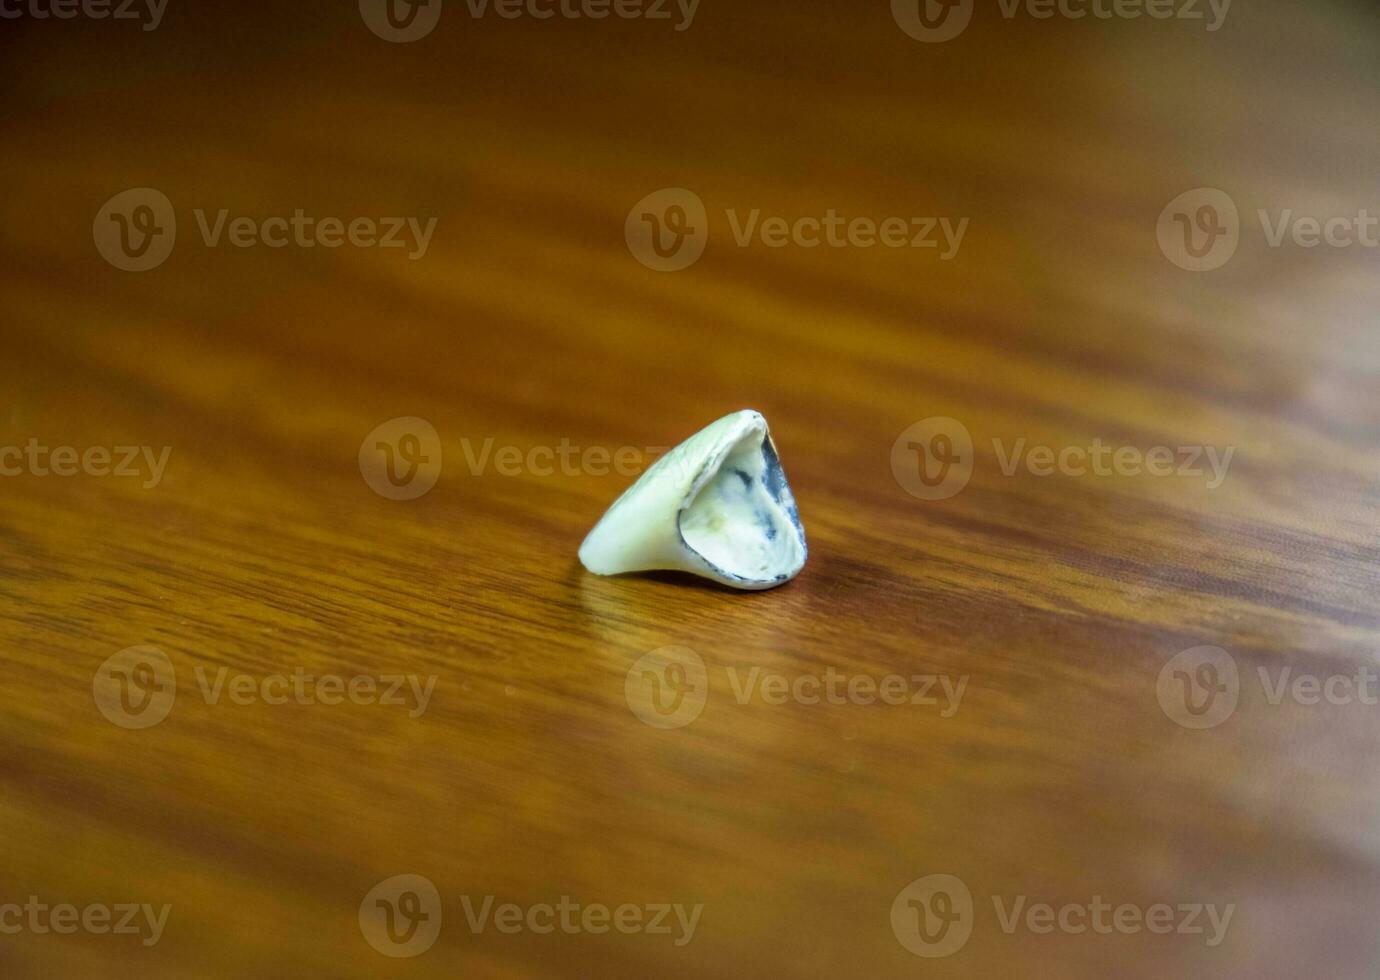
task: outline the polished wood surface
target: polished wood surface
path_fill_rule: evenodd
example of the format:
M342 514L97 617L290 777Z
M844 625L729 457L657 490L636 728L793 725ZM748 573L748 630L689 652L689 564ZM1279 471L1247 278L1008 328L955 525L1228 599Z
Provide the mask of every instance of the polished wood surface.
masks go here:
M170 5L157 29L83 18L0 23L4 447L170 447L159 479L145 458L139 476L47 475L14 453L0 485L0 903L169 905L160 938L20 929L0 937L5 977L1372 977L1380 957L1374 922L1380 895L1380 709L1362 697L1270 696L1277 678L1363 679L1380 650L1380 364L1374 248L1271 246L1256 216L1379 213L1375 13L1363 4L1238 3L1216 32L1187 21L1003 18L992 3L953 41L923 44L902 32L885 4L705 3L684 32L668 21L475 18L450 3L429 37L389 44L367 30L354 4ZM785 588L743 595L676 575L595 578L574 557L582 536L631 479L599 463L621 447L666 447L743 406L767 414L809 536L810 562ZM205 244L196 214L437 219L427 250ZM735 220L839 216L967 219L958 250L736 244ZM702 905L694 935L475 931L465 913L489 896L498 904ZM1005 454L1022 446L1210 447L1234 453L1219 486L1206 477L1003 472ZM1233 907L1224 936L1003 928L999 910L1024 903ZM1221 188L1241 209L1240 247L1220 270L1185 272L1156 243L1162 208L1197 187ZM631 254L624 224L639 199L665 187L690 189L707 207L708 247L689 269L658 273ZM156 188L176 207L177 246L146 272L115 269L94 246L92 226L106 201L127 188ZM387 704L205 696L205 677L435 677L424 712ZM395 959L371 949L359 917L372 888L403 873L425 876L441 897L440 936L420 955ZM957 876L973 896L971 938L948 957L914 956L891 919L902 889L931 873ZM392 500L364 480L359 451L377 425L404 416L434 426L443 459L432 490ZM914 497L893 471L893 446L917 421L957 420L974 441L971 481L945 500ZM752 669L786 678L933 676L964 690L931 706L738 696ZM157 648L176 671L176 702L160 724L126 729L102 714L102 664L141 645ZM639 720L647 653L685 647L706 667L703 711L679 729ZM1222 648L1240 672L1237 708L1216 727L1196 729L1163 689L1204 676L1169 660L1200 645ZM564 444L582 462L545 468Z

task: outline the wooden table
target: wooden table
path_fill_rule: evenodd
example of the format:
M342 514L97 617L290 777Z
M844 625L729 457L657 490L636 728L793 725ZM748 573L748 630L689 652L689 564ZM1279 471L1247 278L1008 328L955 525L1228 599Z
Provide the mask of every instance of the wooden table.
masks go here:
M964 33L943 43L910 38L885 4L704 3L686 31L674 20L503 17L448 3L427 37L389 44L348 4L171 4L158 27L85 17L0 23L4 403L1 461L0 972L6 977L1374 977L1380 880L1377 671L1380 494L1376 259L1360 211L1377 214L1375 16L1364 4L1238 3L1222 21L1037 17L981 1ZM596 578L575 560L582 535L659 450L743 406L767 415L809 535L810 561L798 579L770 593L738 593L672 575ZM1355 218L1310 248L1308 218Z

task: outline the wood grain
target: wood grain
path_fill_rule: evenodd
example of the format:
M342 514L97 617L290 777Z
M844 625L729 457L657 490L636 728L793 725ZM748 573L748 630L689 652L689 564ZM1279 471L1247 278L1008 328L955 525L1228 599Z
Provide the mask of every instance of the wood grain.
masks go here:
M1007 19L983 4L962 38L924 45L900 32L886 5L706 3L688 31L660 21L473 18L450 4L430 37L391 45L368 32L353 4L171 5L159 30L81 18L3 24L0 234L5 409L0 446L171 447L163 478L22 473L0 478L0 726L0 902L169 904L162 936L2 934L5 977L993 977L1371 977L1380 958L1373 919L1380 896L1380 707L1270 699L1259 678L1352 676L1375 667L1380 631L1380 371L1374 249L1269 247L1255 213L1376 214L1376 15L1362 4L1239 3L1216 33L1190 22ZM471 469L466 447L664 448L742 406L766 413L799 504L812 554L800 579L766 594L739 594L675 576L592 577L574 559L580 539L631 476ZM727 213L968 218L968 232L951 260L930 249L737 246ZM429 250L205 245L193 213L437 218ZM462 900L704 906L694 936L472 930ZM1233 448L1226 478L1004 474L998 452L1025 445ZM1226 935L1003 931L994 904L1232 904ZM435 676L427 710L363 703L208 703L197 680L223 669L243 675ZM772 675L967 678L958 706L740 702L735 687L753 667ZM692 189L709 208L709 247L690 269L658 274L629 254L623 223L640 197L667 186ZM165 264L141 274L112 268L93 247L92 220L112 194L155 187L176 205L178 244ZM1155 221L1178 193L1221 187L1241 208L1241 247L1221 270L1186 273L1159 252ZM414 500L387 500L361 479L359 446L379 423L409 415L435 426L444 462L433 490ZM916 958L892 931L892 901L916 878L957 875L974 897L972 938L951 957ZM441 935L421 956L389 959L365 942L359 907L381 880L423 874L442 896ZM971 481L942 501L913 498L892 473L892 443L915 422L940 415L960 421L975 443ZM176 669L176 701L164 722L138 731L111 724L93 697L101 664L132 645L156 646ZM1169 658L1202 644L1224 648L1240 670L1238 707L1216 728L1182 728L1156 695ZM707 666L707 702L690 725L661 731L631 711L624 680L647 652L687 647Z

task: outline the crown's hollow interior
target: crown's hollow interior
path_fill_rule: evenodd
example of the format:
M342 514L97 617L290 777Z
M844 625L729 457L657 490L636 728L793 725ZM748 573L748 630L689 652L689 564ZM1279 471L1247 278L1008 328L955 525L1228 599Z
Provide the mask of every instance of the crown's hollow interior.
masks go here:
M719 570L740 579L760 582L786 579L803 565L805 546L794 503L773 447L762 431L751 432L736 444L724 458L714 475L701 486L678 519L681 535L686 544Z

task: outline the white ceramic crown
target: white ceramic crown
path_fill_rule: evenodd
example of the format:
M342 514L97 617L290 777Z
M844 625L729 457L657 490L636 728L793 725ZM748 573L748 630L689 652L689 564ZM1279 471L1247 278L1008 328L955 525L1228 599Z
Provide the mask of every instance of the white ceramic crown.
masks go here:
M759 590L781 585L798 574L807 558L807 546L798 511L762 414L745 409L723 417L680 444L652 465L609 509L582 543L578 556L589 571L603 575L652 570L682 570L740 589Z

